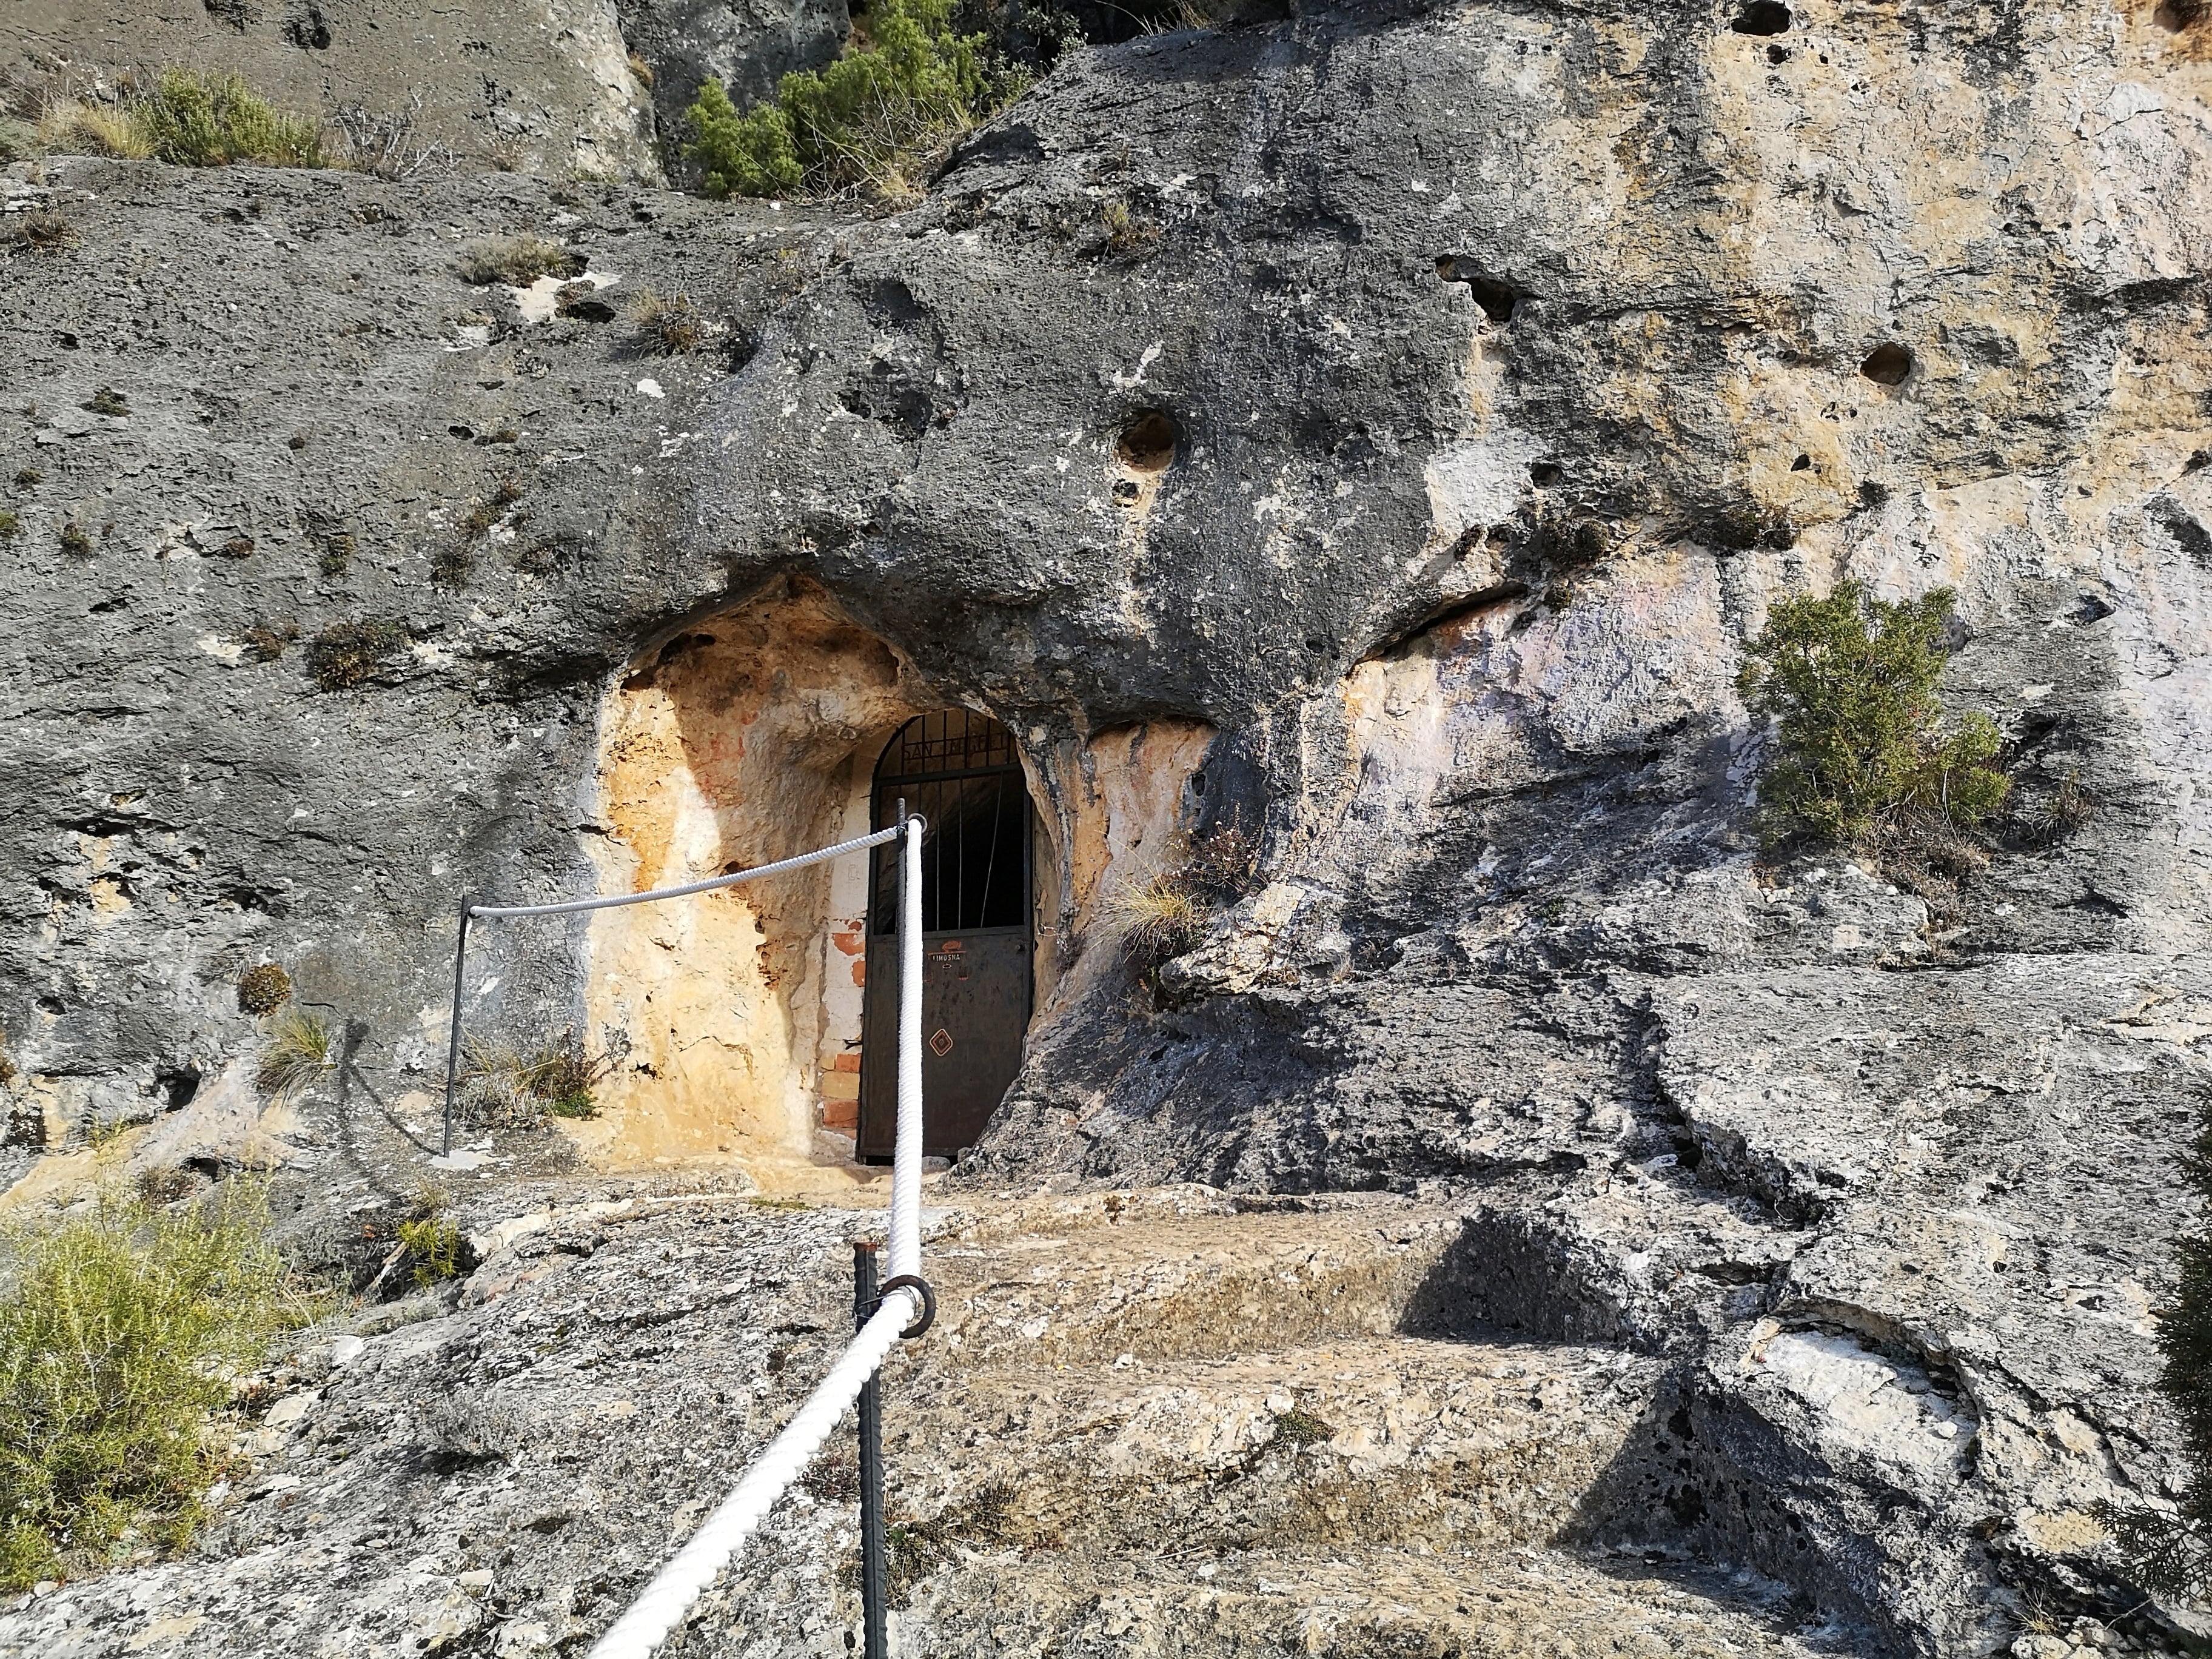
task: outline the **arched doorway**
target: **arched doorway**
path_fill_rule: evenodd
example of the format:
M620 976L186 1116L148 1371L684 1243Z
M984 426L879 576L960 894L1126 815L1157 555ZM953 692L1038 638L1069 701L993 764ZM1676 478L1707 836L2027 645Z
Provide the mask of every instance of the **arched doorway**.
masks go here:
M1033 995L1032 832L1026 782L1007 727L981 714L955 710L918 715L895 733L877 763L872 793L872 823L880 829L896 822L901 801L927 821L922 854L924 1141L928 1155L952 1157L978 1138L1018 1070ZM875 854L866 956L861 1098L856 1152L864 1161L890 1157L896 1115L897 863L893 848Z

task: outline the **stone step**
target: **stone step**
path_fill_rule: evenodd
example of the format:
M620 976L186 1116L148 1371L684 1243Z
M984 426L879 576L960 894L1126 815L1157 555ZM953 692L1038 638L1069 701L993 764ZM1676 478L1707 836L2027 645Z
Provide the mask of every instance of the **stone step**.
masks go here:
M1456 1333L1464 1321L1452 1249L1463 1231L1455 1212L1380 1196L1246 1206L1204 1188L1176 1188L1114 1205L1121 1195L1012 1207L973 1226L944 1233L928 1245L928 1273L939 1296L939 1327L929 1345L965 1364L1052 1364L1281 1352L1352 1336Z
M885 1377L885 1437L893 1482L915 1513L940 1511L950 1531L1016 1543L1158 1553L1197 1547L1297 1548L1334 1543L1503 1544L1553 1536L1611 1464L1650 1406L1661 1368L1654 1362L1612 1350L1360 1336L1277 1355L1138 1361L1090 1367L923 1365Z
M1808 1659L1813 1654L1866 1651L1854 1632L1804 1627L1783 1587L1753 1578L1545 1550L1431 1553L1362 1547L1327 1555L1195 1553L1178 1559L1095 1558L1079 1554L980 1555L942 1565L916 1583L897 1629L897 1651L989 1659L1049 1653L1065 1659L1270 1659L1293 1654L1344 1659Z

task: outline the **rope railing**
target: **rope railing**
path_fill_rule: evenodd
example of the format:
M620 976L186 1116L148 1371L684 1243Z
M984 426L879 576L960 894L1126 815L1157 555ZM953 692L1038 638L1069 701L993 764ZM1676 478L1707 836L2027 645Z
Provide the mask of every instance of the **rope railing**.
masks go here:
M921 915L922 820L901 810L901 822L893 827L787 860L685 885L617 896L521 906L463 905L457 944L446 1097L445 1154L450 1157L467 941L471 920L565 915L693 896L787 872L901 841L897 942L899 974L896 1109L888 1265L879 1301L837 1362L793 1417L757 1457L726 1498L592 1648L588 1659L649 1659L806 1466L901 1338L921 1336L934 1316L934 1299L920 1273L921 1170L923 1142L921 1044L922 952Z

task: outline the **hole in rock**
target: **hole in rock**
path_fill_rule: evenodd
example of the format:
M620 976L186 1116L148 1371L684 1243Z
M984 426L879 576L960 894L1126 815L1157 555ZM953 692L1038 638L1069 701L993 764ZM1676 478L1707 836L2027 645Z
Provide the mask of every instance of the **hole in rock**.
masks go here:
M1794 459L1790 469L1793 471L1802 471L1809 470L1811 464L1809 454L1800 453Z
M1778 45L1770 45L1766 50L1766 56L1771 64L1779 65L1789 61L1790 54L1788 49Z
M2212 14L2212 4L2206 0L2162 0L2153 13L2153 21L2169 33L2181 33L2202 22L2208 14Z
M1792 21L1790 9L1780 0L1751 0L1739 12L1729 26L1735 33L1755 36L1773 36L1787 32Z
M1530 464L1528 470L1532 483L1540 487L1545 487L1559 483L1562 476L1562 470L1558 465L1548 462L1534 462Z
M1520 296L1507 283L1488 275L1472 264L1449 256L1437 260L1437 273L1445 280L1463 283L1489 320L1495 323L1509 322L1513 316Z
M1885 343L1874 349L1861 363L1860 371L1865 378L1878 384L1893 386L1901 385L1911 374L1915 360L1909 348L1894 343Z
M1121 465L1134 472L1153 475L1165 471L1175 460L1179 434L1175 421L1163 411L1152 410L1138 415L1124 427L1115 442L1115 457Z

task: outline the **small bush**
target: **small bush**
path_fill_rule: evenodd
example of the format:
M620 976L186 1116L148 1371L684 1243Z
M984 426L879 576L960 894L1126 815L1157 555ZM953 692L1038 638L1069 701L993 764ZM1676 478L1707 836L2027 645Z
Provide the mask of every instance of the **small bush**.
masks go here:
M74 523L67 523L61 529L58 538L60 550L68 556L81 559L92 557L94 549L89 535L79 526Z
M351 688L368 681L407 644L409 635L404 624L394 619L336 625L325 629L307 642L307 653L309 672L316 685L326 692Z
M862 184L891 196L907 194L916 161L974 125L977 117L1018 93L1023 81L1013 70L993 71L985 62L982 37L954 32L955 0L878 0L866 15L872 43L816 71L796 71L781 78L774 98L740 115L719 79L708 78L685 116L696 137L687 150L703 167L705 193L713 198L824 193Z
M325 165L319 126L313 119L281 112L251 90L238 75L201 75L174 69L163 71L153 93L131 106L130 116L149 140L154 158L178 165L204 167L246 162L273 166L319 167Z
M639 345L654 356L666 356L689 354L706 344L714 332L703 312L685 295L681 293L665 298L651 288L641 289L632 302L629 318L637 329Z
M1301 1447L1323 1443L1334 1437L1336 1430L1318 1417L1300 1408L1294 1408L1278 1414L1274 1418L1275 1437L1291 1446Z
M318 562L319 571L325 576L343 575L348 570L357 544L353 532L337 530L321 538Z
M1777 752L1759 783L1760 817L1771 841L1802 836L1844 844L1914 819L1966 827L1987 817L2002 805L2009 785L1994 764L2002 743L1993 720L1972 712L1946 730L1936 690L1948 653L1942 641L1956 597L1947 588L1899 604L1872 599L1858 582L1844 582L1827 598L1790 598L1774 605L1764 632L1747 647L1738 684L1753 715L1778 722Z
M20 521L16 514L9 510L0 510L0 540L11 540L19 533Z
M131 412L130 405L123 395L112 387L101 386L82 406L88 411L104 416L117 417L127 416Z
M49 105L40 118L38 137L44 148L58 150L77 150L122 159L149 160L155 155L155 140L130 105L77 99Z
M272 1336L298 1317L285 1295L283 1262L268 1242L266 1202L258 1188L233 1184L208 1202L171 1215L148 1203L102 1194L92 1213L43 1231L20 1231L9 1240L9 1277L0 1310L0 1583L11 1590L104 1565L130 1533L170 1549L186 1543L204 1512L198 1495L224 1467L210 1440L210 1419L229 1399L231 1375L257 1361Z
M264 1093L280 1100L308 1085L333 1066L332 1035L328 1022L318 1014L295 1008L281 1015L272 1027L256 1073L256 1083Z
M585 261L556 240L530 234L477 241L464 249L457 263L457 271L465 283L480 287L499 283L519 288L527 287L548 274L573 278L585 270Z
M267 962L249 969L241 975L237 986L237 1005L241 1012L257 1017L274 1012L291 1000L292 986L288 974L280 965Z
M426 1289L456 1277L460 1268L461 1232L459 1224L434 1214L399 1223L397 1236L413 1261L412 1279L418 1288Z
M33 489L43 481L43 472L36 467L25 466L14 474L14 486L20 490L28 490Z

